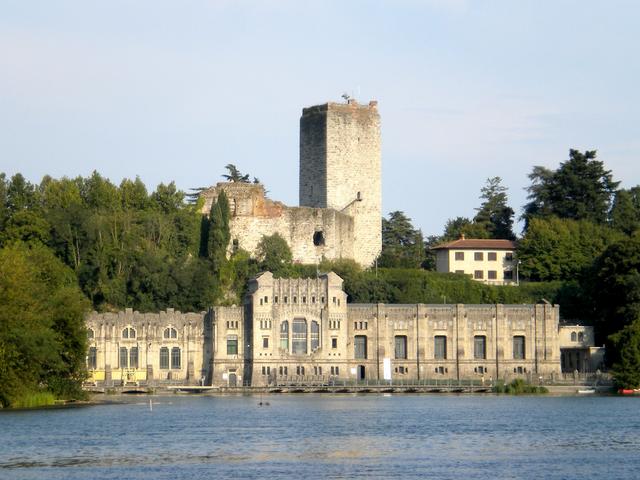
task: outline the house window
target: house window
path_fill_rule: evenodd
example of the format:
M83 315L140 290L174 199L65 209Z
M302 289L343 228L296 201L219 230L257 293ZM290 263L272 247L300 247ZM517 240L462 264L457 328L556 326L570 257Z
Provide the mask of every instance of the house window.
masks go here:
M284 321L281 323L280 334L280 348L287 351L289 350L289 325L288 321Z
M440 335L434 337L434 359L446 359L447 357L446 353L446 348L447 340L446 336Z
M497 279L497 271L493 270L489 270L488 273L488 279L493 280Z
M505 261L511 262L512 260L513 262L513 253L511 252L507 252L505 255Z
M474 359L486 359L486 336L474 336Z
M584 340L584 334L583 332L579 332L578 335L578 342L583 342Z
M169 349L166 347L162 347L160 350L160 369L169 369Z
M175 328L169 327L165 329L163 333L163 337L166 339L170 339L170 338L174 339L177 338L177 331Z
M269 338L267 337L263 337L263 348L265 348L265 349L269 347Z
M407 336L395 336L395 359L407 359Z
M513 280L513 271L511 270L505 270L504 273L504 277L503 275L504 280Z
M95 370L97 367L97 348L95 347L90 347L89 350L88 354L87 367L89 370Z
M488 261L497 261L497 253L495 252L489 252L488 251L487 256Z
M237 355L238 353L238 339L237 335L229 335L227 338L227 355Z
M483 252L474 252L474 260L477 261L483 261L484 257Z
M336 338L332 338L331 341L331 347L332 349L336 349L337 347L338 339Z
M307 354L307 323L305 319L301 318L295 318L292 323L292 354Z
M171 368L174 369L180 369L181 367L181 352L179 347L173 347L171 351Z
M138 352L138 347L132 347L129 352L129 367L137 370L139 361L138 360L139 357Z
M354 354L356 359L367 359L367 337L364 335L356 335L354 341Z
M277 304L278 302L278 296L276 296L278 295L274 296L274 303Z
M483 279L483 271L481 270L475 270L474 273L474 279Z
M310 331L311 350L314 351L318 349L319 347L319 326L318 322L312 320L311 325L311 333Z
M88 329L87 332L87 338L89 339L93 339L94 337L94 331L92 329Z
M464 261L464 252L455 252L454 256L456 261Z
M513 336L513 359L525 359L525 336Z
M128 353L127 348L123 347L121 347L119 351L119 365L121 369L127 368L128 366Z
M575 332L571 332L571 340L572 342L576 342L577 340L577 333Z

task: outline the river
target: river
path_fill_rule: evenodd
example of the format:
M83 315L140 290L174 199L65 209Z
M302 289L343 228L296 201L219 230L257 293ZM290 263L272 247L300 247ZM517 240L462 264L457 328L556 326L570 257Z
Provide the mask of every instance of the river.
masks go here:
M464 395L268 395L261 399L257 396L160 396L112 397L125 403L81 407L0 412L0 479L155 479L266 478L427 478L450 479L521 478L575 479L581 478L640 479L640 398Z

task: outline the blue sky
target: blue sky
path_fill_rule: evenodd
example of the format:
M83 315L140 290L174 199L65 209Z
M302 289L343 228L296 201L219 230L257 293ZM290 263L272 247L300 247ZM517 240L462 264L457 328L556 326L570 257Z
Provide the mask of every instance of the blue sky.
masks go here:
M519 213L526 197L527 176L534 164L556 168L571 148L594 149L624 188L640 184L640 1L467 1L463 0L279 1L53 1L0 0L0 170L10 175L20 172L36 183L46 174L56 177L88 175L95 169L115 182L138 175L152 189L160 182L175 181L181 189L215 184L229 162L263 181L273 198L295 206L298 201L298 122L303 106L338 100L345 90L363 102L377 98L382 119L384 211L403 210L425 234L440 234L448 217L473 216L480 190L488 177L502 176L513 208Z

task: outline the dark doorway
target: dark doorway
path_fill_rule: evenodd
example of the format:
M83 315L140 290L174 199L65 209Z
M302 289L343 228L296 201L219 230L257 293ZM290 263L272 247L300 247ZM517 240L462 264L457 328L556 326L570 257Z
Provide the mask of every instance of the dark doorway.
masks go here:
M357 368L357 378L359 381L365 379L365 366L363 365L359 365Z
M236 387L237 385L237 377L236 373L229 373L228 378L228 383L229 387Z

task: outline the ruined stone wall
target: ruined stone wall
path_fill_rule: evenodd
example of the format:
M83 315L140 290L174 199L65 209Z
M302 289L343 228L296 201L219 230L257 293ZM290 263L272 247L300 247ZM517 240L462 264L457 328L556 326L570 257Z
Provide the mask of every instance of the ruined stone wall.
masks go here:
M216 200L220 191L224 190L229 200L231 217L230 224L231 242L228 249L242 248L254 256L258 245L263 236L278 233L286 240L292 252L294 262L313 264L324 258L331 260L345 258L354 258L354 219L348 215L331 209L300 207L288 207L279 202L275 202L265 197L263 186L258 184L232 183L219 183L214 187L202 193L205 201L201 213L209 213L212 203Z
M364 266L370 266L381 251L381 166L380 119L377 108L377 102L371 102L367 105L360 105L353 99L347 104L330 103L304 109L300 122L300 205L313 207L330 208L349 214L354 220L354 260Z

